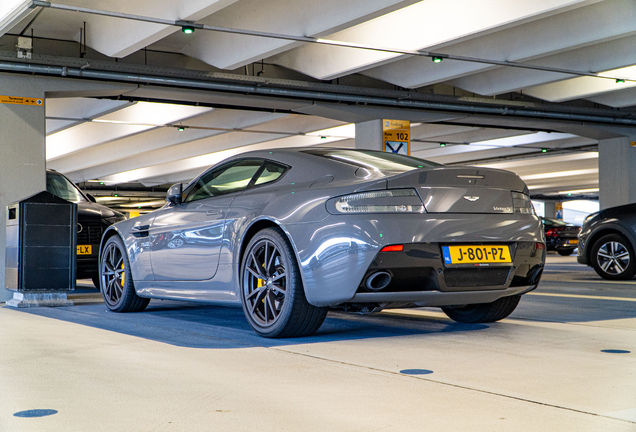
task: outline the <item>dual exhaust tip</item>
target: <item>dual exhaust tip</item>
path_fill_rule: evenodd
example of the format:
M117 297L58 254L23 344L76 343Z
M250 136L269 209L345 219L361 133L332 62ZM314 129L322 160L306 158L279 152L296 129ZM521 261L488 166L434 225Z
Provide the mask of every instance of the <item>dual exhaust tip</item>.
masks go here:
M390 283L392 279L391 274L385 271L378 271L368 276L365 282L365 286L368 290L375 291L379 291L387 287Z

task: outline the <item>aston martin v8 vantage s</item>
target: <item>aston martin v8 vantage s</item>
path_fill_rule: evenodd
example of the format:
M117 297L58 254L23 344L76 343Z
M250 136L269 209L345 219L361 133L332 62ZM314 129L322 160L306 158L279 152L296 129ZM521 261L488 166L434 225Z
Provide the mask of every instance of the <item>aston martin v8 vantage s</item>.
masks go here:
M157 211L113 225L103 235L100 254L100 288L108 308L117 312L142 311L152 298L185 300L242 305L247 321L258 334L267 337L290 337L308 335L319 329L330 306L356 312L374 312L386 308L438 306L453 320L470 323L493 322L507 317L516 308L521 295L537 287L545 263L545 240L541 221L533 212L525 183L514 173L486 168L444 166L416 158L381 152L322 148L305 148L250 152L238 155L212 167L186 185L176 184L167 192L167 204Z

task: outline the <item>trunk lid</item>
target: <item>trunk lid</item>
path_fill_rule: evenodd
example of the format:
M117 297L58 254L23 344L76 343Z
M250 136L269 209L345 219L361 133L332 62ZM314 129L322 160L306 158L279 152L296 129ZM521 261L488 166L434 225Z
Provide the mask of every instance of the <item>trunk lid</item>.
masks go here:
M399 188L415 187L423 202L428 213L484 213L501 214L514 212L514 205L511 191L529 193L526 185L516 174L506 171L493 169L472 167L446 167L440 168L430 168L420 169L397 175L388 178L388 189Z

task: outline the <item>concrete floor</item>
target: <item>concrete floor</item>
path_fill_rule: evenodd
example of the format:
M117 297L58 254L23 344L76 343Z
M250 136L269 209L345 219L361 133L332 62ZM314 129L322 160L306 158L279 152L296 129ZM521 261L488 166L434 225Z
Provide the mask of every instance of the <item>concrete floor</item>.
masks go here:
M271 341L259 338L248 327L240 309L153 300L145 313L115 315L89 296L68 308L0 309L0 431L468 431L636 431L636 281L621 283L604 281L570 257L549 256L547 270L538 291L526 295L511 318L490 325L463 325L452 322L436 309L396 310L365 316L331 312L318 334L310 338ZM48 416L28 416L48 413L29 410L52 410Z

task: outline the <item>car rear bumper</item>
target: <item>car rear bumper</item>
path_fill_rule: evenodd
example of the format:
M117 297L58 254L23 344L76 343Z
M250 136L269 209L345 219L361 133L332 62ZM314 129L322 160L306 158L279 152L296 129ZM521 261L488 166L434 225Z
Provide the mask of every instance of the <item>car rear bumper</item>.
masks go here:
M531 289L539 280L545 260L545 250L536 250L536 243L544 243L542 226L538 218L529 215L447 214L398 215L375 214L332 216L318 223L290 225L284 227L289 233L295 248L308 301L315 306L330 306L370 299L381 298L383 302L411 301L405 299L416 298L421 303L433 302L437 305L450 305L478 303ZM471 266L444 265L440 245L459 244L503 244L512 245L513 262L506 265ZM378 292L365 292L363 282L376 269L387 269L401 284ZM398 260L390 265L376 262L384 245L406 244L402 256L392 255ZM496 278L496 283L487 282L490 276ZM452 275L454 282L449 285L448 280ZM511 287L524 289L507 291ZM494 296L487 291L497 292ZM470 279L478 279L473 284ZM439 300L431 300L437 296Z

